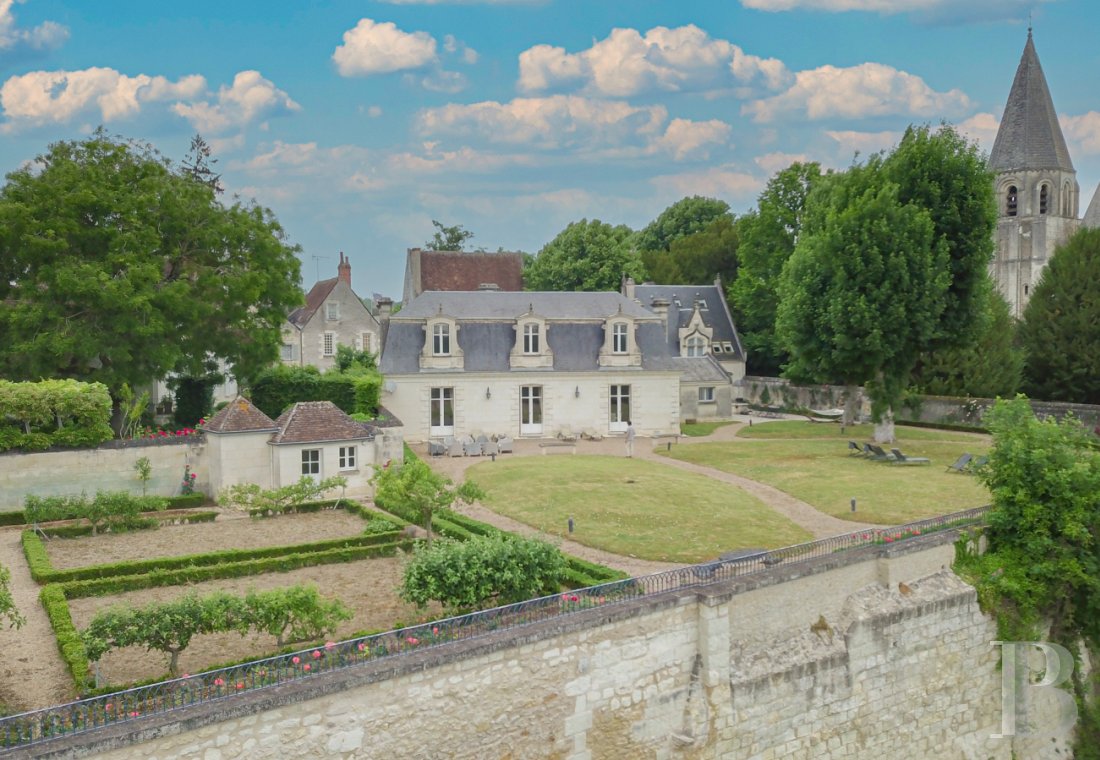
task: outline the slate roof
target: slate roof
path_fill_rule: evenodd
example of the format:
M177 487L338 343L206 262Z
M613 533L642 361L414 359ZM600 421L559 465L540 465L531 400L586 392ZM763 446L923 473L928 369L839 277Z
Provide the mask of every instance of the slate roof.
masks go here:
M218 433L231 433L272 431L276 429L276 423L244 397L239 396L220 410L211 419L201 426L203 430Z
M299 402L283 413L273 424L278 428L268 443L276 444L313 443L346 440L362 440L371 437L369 429L364 425L352 419L330 401L313 401L311 402Z
M603 320L620 312L636 319L636 340L642 356L642 369L682 371L666 339L664 325L653 313L615 292L586 293L534 292L512 293L482 291L461 293L430 292L421 294L391 319L379 369L385 374L421 374L464 372L492 372L526 374L554 371L621 371L625 368L604 368L599 366L598 357L604 342ZM419 369L419 356L425 344L425 319L439 314L441 306L443 314L457 320L457 343L464 353L464 369L424 370ZM552 368L509 368L510 355L516 340L515 319L533 310L535 314L548 320L546 340L553 356Z
M721 356L745 360L745 354L721 287L717 285L646 285L635 285L634 292L635 298L646 308L651 309L654 299L666 299L669 303L669 313L673 318L668 319L667 339L673 352L679 352L679 329L686 327L691 320L696 300L704 307L700 312L705 325L713 330L712 341L731 342L734 347L734 355L726 353Z
M460 320L513 320L533 310L535 314L546 319L589 320L601 320L620 312L637 319L653 320L654 314L616 292L508 292L486 291L446 292L431 291L423 293L403 306L402 310L391 318L391 322L407 319L421 320L441 314Z
M329 279L318 281L309 292L306 297L306 304L293 311L287 318L288 322L301 329L307 324L331 293L340 278L336 277Z
M1100 228L1100 186L1099 184L1094 194L1082 220L1082 225L1087 228L1096 229Z
M425 251L420 253L420 280L418 291L467 291L478 290L482 284L493 284L503 291L519 291L523 289L522 272L523 264L521 254L510 252L477 252Z
M1000 172L1024 169L1054 169L1074 172L1073 167L1052 100L1029 30L1027 41L1013 82L989 160L990 169Z

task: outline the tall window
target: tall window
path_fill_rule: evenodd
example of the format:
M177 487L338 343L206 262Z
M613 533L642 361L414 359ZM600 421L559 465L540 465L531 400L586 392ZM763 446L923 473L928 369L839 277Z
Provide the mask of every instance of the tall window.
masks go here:
M1070 187L1068 182L1064 184L1061 196L1062 200L1061 204L1063 216L1070 216Z
M319 477L321 473L321 449L304 449L301 453L301 475L311 477Z
M1007 216L1013 217L1017 215L1018 191L1016 185L1008 186L1006 197L1006 212Z
M339 302L326 302L326 319L329 321L335 321L339 319Z
M439 356L449 355L451 353L450 344L450 326L446 324L435 324L433 327L433 354Z
M701 357L706 355L707 351L706 349L707 343L706 339L699 335L693 335L685 341L686 356L691 357Z
M612 352L618 354L626 354L628 349L627 332L627 323L613 323L612 346Z
M323 336L323 356L333 356L335 353L335 338L334 333L326 332Z
M529 323L524 325L523 338L524 339L523 350L525 354L539 354L540 326L537 324Z
M542 432L542 417L541 394L542 388L538 386L521 386L520 391L521 419L521 434L528 435L538 434Z
M430 389L430 435L449 435L453 433L454 419L454 389L449 387L439 387Z
M356 446L339 447L339 470L352 470L356 469L357 463L357 456Z
M294 344L290 343L283 343L281 347L281 359L285 361L292 361L294 358Z
M373 349L372 344L372 334L369 332L363 332L361 336L361 350L368 352L372 352Z
M630 397L630 385L611 385L609 396L609 421L611 431L616 432L626 431L627 423L631 420Z
M714 402L714 387L699 387L698 392L698 401L702 403L709 403Z
M1044 215L1048 213L1049 197L1049 185L1043 184L1040 189L1039 210L1040 215Z

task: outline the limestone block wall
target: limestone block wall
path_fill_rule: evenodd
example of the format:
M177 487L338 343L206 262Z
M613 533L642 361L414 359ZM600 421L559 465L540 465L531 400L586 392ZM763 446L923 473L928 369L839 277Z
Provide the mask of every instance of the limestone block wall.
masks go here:
M909 544L847 552L718 584L660 594L299 681L274 689L123 724L90 736L58 740L35 748L35 757L264 758L320 757L653 759L694 758L769 760L864 758L958 758L990 760L1067 756L1064 739L1039 736L1026 739L991 738L1001 730L1001 698L995 626L977 607L975 591L942 566L951 559L951 534L942 532Z
M190 466L191 472L196 473L195 490L207 492L209 488L209 453L202 437L185 441L175 440L144 445L140 441L126 446L105 445L100 448L27 453L7 452L0 454L0 512L22 509L26 494L42 496L93 494L98 490L122 490L140 494L143 488L134 468L138 458L147 457L152 465L152 477L146 485L148 494L167 496L179 494L185 466Z

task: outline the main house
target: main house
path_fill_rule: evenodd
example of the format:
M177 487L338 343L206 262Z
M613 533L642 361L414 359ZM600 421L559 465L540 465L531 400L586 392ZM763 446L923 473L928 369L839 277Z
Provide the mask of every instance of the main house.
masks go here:
M386 378L383 405L404 422L407 439L473 434L549 437L564 433L616 434L625 432L629 421L643 435L678 431L681 376L691 363L714 362L711 357L682 357L668 345L666 319L617 292L456 292L426 291L410 301L389 320L380 367Z
M308 293L305 305L292 312L283 326L282 335L281 361L285 364L317 367L323 370L334 366L337 345L345 345L356 349L377 353L380 347L381 326L378 320L366 307L351 287L351 265L341 251L337 277L317 282Z

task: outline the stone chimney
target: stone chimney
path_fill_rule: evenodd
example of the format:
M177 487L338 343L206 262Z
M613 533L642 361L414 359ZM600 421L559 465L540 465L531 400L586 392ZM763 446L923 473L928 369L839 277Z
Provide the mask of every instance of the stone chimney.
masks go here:
M393 307L393 301L391 298L382 296L376 299L375 304L377 311L377 316L380 322L388 320L392 313Z
M625 297L631 300L635 300L635 282L632 277L630 277L624 274L622 279L621 294Z
M341 251L339 255L340 259L338 266L338 280L347 284L350 289L351 285L351 267L350 262Z
M665 322L665 327L667 332L668 325L670 300L666 298L656 297L652 299L651 306L651 310Z

